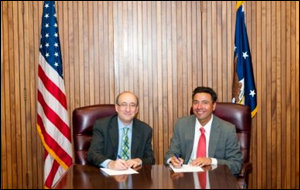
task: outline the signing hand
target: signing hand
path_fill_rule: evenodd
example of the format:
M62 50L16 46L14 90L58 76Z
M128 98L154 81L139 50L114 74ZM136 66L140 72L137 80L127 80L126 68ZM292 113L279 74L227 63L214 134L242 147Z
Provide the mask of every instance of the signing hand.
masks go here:
M170 162L173 166L173 167L177 168L181 168L182 164L183 162L184 164L184 160L181 158L179 158L179 159L174 156L170 159L172 160Z
M110 169L119 170L125 170L129 168L129 166L127 164L125 160L121 159L117 159L117 160L109 162L108 164L108 168Z
M199 167L210 165L212 161L211 160L210 158L203 157L199 157L197 158L191 162L191 165L194 166L201 166Z

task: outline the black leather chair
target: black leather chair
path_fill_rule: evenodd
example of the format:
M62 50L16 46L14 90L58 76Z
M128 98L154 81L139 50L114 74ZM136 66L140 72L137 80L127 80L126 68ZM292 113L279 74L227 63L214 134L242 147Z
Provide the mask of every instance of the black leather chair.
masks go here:
M89 148L92 137L92 133L93 127L95 120L106 117L116 114L115 108L115 104L107 104L103 105L95 105L83 107L78 108L74 110L72 114L73 122L73 137L74 143L75 163L78 164L84 165L88 164L86 159L86 155Z
M252 164L250 161L250 148L251 126L251 112L249 107L247 106L237 104L229 103L217 102L217 104L216 108L214 112L215 115L235 125L236 127L237 136L240 143L241 149L243 156L243 161L242 168L238 176L237 177L240 188L245 189L247 189L248 185L248 181L249 175L252 171ZM191 114L193 114L192 108L191 110Z

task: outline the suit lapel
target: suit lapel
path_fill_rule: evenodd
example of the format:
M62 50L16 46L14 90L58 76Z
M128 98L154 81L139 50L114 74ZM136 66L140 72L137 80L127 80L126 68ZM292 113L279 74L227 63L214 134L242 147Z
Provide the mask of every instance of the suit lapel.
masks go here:
M208 156L210 157L214 157L218 141L220 134L220 123L218 119L219 118L216 118L213 114L213 120L211 128L210 138L209 147L209 152Z
M196 118L193 114L193 116L191 116L187 123L185 137L185 142L187 142L186 145L186 160L189 161L189 159L191 156L193 148L194 137L195 135L195 130Z
M136 157L138 149L140 142L140 135L138 129L137 130L138 126L136 124L135 120L134 118L133 125L132 135L131 150L131 156L132 158Z
M111 143L113 147L113 152L118 152L119 135L118 128L117 115L115 118L114 116L111 120L109 128L109 133L111 141Z

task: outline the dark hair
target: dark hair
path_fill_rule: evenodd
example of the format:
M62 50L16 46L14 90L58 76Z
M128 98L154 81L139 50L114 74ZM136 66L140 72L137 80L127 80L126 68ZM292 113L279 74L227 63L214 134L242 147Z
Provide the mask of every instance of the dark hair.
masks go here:
M207 87L200 86L202 87L198 87L194 89L192 97L194 100L194 96L198 93L207 93L211 95L213 102L214 104L217 100L217 96L216 92L211 88Z

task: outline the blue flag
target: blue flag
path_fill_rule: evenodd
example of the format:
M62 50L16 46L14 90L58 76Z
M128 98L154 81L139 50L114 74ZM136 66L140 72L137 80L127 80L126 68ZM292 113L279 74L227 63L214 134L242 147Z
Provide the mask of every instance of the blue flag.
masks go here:
M234 59L234 70L233 89L233 93L232 91L233 97L232 102L241 104L249 106L251 110L251 116L254 117L257 111L257 100L255 83L253 73L251 57L246 28L245 21L245 17L243 5L242 6L243 1L238 1L237 6L236 27L235 36Z

